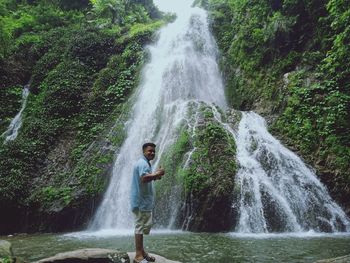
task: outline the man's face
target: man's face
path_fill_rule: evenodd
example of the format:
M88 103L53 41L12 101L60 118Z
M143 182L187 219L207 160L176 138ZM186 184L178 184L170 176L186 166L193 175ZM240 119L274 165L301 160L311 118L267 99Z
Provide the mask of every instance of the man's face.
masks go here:
M155 155L155 147L151 146L147 146L144 150L143 153L144 155L149 161L154 159Z

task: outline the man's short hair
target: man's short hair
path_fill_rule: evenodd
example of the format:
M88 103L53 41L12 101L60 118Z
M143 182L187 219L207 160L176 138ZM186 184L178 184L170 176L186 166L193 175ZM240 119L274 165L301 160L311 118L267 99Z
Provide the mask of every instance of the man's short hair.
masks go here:
M143 152L148 146L151 146L155 148L157 146L153 143L149 142L144 144L143 144L142 148Z

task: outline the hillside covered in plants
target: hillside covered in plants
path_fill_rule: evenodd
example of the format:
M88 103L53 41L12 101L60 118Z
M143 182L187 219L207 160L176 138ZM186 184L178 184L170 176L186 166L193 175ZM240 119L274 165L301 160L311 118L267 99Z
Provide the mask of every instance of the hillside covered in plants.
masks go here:
M128 99L138 83L140 68L147 59L144 47L155 38L154 33L165 21L151 0L69 1L42 0L28 1L4 0L0 4L0 134L4 133L21 106L22 91L24 84L30 84L30 93L19 134L15 140L5 142L3 135L0 147L0 205L1 209L0 226L0 233L43 231L59 231L80 228L91 216L108 180L108 172L112 164L114 152L123 140L123 125L128 112Z
M227 96L232 107L243 110L253 110L265 116L269 121L271 131L292 149L300 154L316 171L322 182L326 184L331 194L349 214L350 210L350 63L350 6L348 1L339 0L292 0L288 1L278 0L270 1L210 0L201 2L210 12L212 29L222 55L220 64L225 80Z

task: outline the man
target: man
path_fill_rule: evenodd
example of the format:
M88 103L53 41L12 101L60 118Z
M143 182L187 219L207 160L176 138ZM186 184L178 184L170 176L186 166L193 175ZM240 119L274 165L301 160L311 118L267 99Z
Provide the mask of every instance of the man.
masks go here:
M141 263L154 262L155 258L144 251L143 242L143 235L149 235L152 224L152 210L154 206L154 196L153 181L156 180L161 179L165 172L162 168L158 169L153 173L150 161L154 159L155 155L155 149L156 145L153 143L146 143L142 146L143 156L137 162L134 167L131 189L131 207L135 217L135 241L136 253L134 263Z

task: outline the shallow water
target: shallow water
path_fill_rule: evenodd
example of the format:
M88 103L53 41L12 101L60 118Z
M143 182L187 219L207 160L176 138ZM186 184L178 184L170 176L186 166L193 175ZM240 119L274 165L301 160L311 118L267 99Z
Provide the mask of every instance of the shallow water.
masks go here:
M213 234L203 233L199 234L184 232L155 231L149 236L145 237L145 246L147 250L174 260L191 263L199 262L203 263L254 262L313 262L320 259L336 257L350 254L350 233L344 234L317 234L313 233L293 234L283 234L245 235L233 233ZM133 234L127 231L122 235L111 232L89 233L75 233L63 235L51 234L25 235L19 235L11 237L0 237L0 239L6 239L12 243L15 255L23 258L32 261L55 255L57 253L78 249L94 247L116 249L127 251L133 251Z

